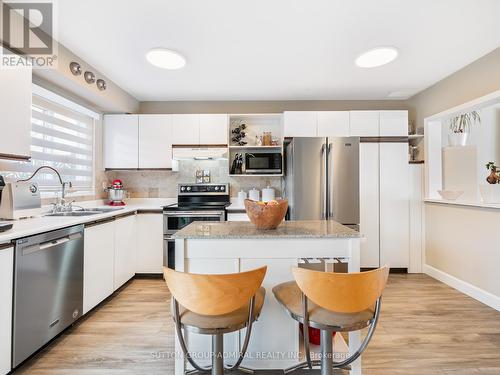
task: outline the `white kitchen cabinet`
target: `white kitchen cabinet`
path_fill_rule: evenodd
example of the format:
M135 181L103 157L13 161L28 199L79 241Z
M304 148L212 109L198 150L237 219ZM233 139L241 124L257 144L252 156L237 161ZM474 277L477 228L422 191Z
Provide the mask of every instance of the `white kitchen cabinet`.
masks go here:
M14 251L13 247L3 248L0 244L0 299L2 302L0 305L0 375L8 374L11 370L12 320L13 283L13 257Z
M172 168L172 115L154 115L138 115L138 168Z
M408 111L404 110L387 110L385 111L380 111L379 134L381 136L408 136Z
M361 267L366 268L374 268L379 267L380 261L379 232L379 143L360 143L359 154L360 165L359 169L360 209L360 231L365 237L361 242Z
M172 114L172 144L179 145L198 145L200 139L199 114Z
M390 143L361 142L360 147L360 230L366 238L361 242L361 268L373 268L388 265L392 268L409 268L410 220L409 216L410 198L408 152L408 143Z
M151 213L146 214L137 214L137 238L136 261L136 273L163 273L163 215L160 213Z
M104 168L113 169L129 168L134 169L138 168L138 138L139 134L138 125L138 115L104 115Z
M317 113L317 136L322 137L346 137L350 136L350 115L348 111L321 111Z
M317 136L318 114L314 111L284 111L284 137L313 137Z
M379 136L379 119L380 115L379 111L350 111L350 135L353 136L367 137L374 136Z
M0 69L0 97L0 121L2 125L2 133L0 137L0 158L5 157L13 157L27 160L30 156L31 132L32 78L32 72L31 68L13 68L11 69Z
M409 268L409 178L408 149L408 143L380 143L380 228L380 266L387 264L392 268Z
M199 123L199 135L200 139L198 143L208 145L228 145L228 114L200 114Z
M115 221L109 221L107 222L86 226L84 232L84 282L83 305L83 313L85 314L113 293L114 289L114 262L115 240Z
M410 230L409 271L411 273L422 273L422 262L424 247L423 226L424 228L424 206L423 202L424 196L424 164L409 164L410 171L409 173L410 183L410 206L409 210Z
M114 290L116 290L128 281L135 275L136 259L137 236L136 235L136 214L116 219L114 229Z

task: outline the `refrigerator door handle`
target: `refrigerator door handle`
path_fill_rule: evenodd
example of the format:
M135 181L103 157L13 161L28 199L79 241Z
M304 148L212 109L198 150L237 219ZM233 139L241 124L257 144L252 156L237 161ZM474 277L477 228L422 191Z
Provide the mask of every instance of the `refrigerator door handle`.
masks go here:
M327 219L327 190L326 192L327 184L326 168L327 160L327 145L326 143L322 145L321 152L322 156L321 157L321 169L320 180L321 178L320 184L321 214L321 219L323 220Z
M327 189L328 198L327 211L327 215L328 219L333 219L334 215L334 195L333 182L332 184L334 173L334 169L335 167L333 161L332 154L333 144L329 142L327 152L327 160L328 170L327 174L328 178Z

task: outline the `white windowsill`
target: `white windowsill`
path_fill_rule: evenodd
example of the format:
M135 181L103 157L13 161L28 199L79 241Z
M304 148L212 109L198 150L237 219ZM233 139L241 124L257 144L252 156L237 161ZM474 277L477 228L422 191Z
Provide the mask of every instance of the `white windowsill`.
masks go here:
M500 203L485 203L478 201L477 202L471 201L464 201L458 200L454 201L441 199L432 199L428 198L423 200L425 201L423 202L430 203L444 204L446 205L465 206L470 207L487 208L500 209Z

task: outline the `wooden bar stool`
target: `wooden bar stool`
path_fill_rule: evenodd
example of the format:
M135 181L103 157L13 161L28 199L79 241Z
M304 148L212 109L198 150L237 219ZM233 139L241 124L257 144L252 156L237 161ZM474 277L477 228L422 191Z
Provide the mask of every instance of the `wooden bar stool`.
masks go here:
M265 290L261 285L267 270L267 266L251 271L233 274L211 275L181 273L165 267L164 276L168 287L172 295L172 313L179 342L185 357L195 370L185 372L189 374L204 372L210 372L214 375L222 375L224 371L223 335L247 327L246 334L241 352L235 364L225 368L229 371L237 369L252 373L253 371L240 366L247 349L252 329L252 324L259 317L265 298ZM194 360L189 352L182 332L182 328L191 332L212 336L212 367L201 367Z
M334 273L315 271L296 267L292 269L295 281L280 284L273 288L273 293L278 301L294 319L303 324L304 348L307 360L285 370L286 373L307 367L311 370L313 366L321 366L321 375L332 375L334 368L347 368L363 353L372 337L379 317L381 304L381 296L388 278L389 268L386 266L372 271L357 273ZM358 350L343 361L333 362L332 333L356 331L368 327L368 331ZM321 353L320 360L311 360L308 329L310 327L321 329Z

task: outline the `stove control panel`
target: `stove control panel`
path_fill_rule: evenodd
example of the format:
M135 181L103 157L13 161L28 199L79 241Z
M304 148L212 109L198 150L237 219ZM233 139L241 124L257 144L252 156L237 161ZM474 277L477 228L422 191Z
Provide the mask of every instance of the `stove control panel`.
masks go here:
M217 184L179 184L178 191L180 195L187 194L195 194L199 195L214 194L229 194L229 184Z

